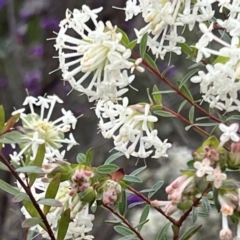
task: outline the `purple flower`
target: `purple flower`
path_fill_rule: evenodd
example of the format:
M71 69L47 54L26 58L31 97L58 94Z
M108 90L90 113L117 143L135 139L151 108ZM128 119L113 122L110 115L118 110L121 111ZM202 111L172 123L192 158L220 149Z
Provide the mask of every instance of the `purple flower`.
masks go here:
M0 76L0 89L6 87L7 83L6 79L2 76Z
M44 51L42 45L37 45L37 44L35 45L31 47L30 46L29 53L29 54L33 56L33 57L40 58L42 57Z
M25 88L27 88L29 90L30 94L37 95L40 93L41 87L42 75L41 71L37 70L34 70L29 72L25 75L24 84Z
M0 0L0 9L4 7L6 3L6 0Z
M46 19L42 19L40 24L42 28L47 29L45 30L58 31L60 29L59 26L59 20L52 18L44 18Z
M127 198L127 205L129 205L133 203L143 202L143 199L138 196L134 194L130 194Z

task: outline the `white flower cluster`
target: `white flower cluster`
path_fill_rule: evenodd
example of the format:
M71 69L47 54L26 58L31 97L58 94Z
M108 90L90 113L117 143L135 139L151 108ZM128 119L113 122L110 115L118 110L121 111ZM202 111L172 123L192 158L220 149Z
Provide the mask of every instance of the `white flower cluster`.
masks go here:
M109 100L110 99L114 100L128 91L127 87L134 79L135 75L129 75L127 70L131 68L131 73L136 68L141 71L143 71L143 69L129 59L132 51L121 44L122 34L117 31L117 26L113 27L110 21L108 20L105 25L102 21L97 21L97 15L103 8L92 10L87 6L83 5L81 10L74 9L72 13L68 9L66 12L66 19L60 22L60 26L61 28L56 39L55 49L58 50L60 66L59 67L62 71L63 75L63 79L67 81L71 84L72 88L87 95L90 101L101 99ZM78 36L74 37L67 34L67 30L70 29L74 30ZM95 27L92 31L88 26L87 23L90 19ZM91 73L94 73L90 81L89 78Z
M140 109L134 109L134 107L128 107L128 98L122 99L122 95L128 91L128 87L134 79L135 75L129 75L135 68L141 72L145 69L139 66L143 59L138 59L134 62L129 59L131 55L131 50L127 48L121 43L122 37L122 33L118 32L117 27L113 27L109 20L105 25L102 21L97 22L97 15L103 8L91 10L88 6L83 5L81 10L75 10L71 13L68 9L66 13L66 19L60 22L60 30L57 37L55 46L59 54L59 67L62 71L64 80L68 81L74 89L87 95L90 101L97 100L96 109L96 113L100 121L99 126L104 137L114 139L115 149L124 153L128 159L130 155L137 157L144 158L148 157L154 151L149 149L154 147L155 151L154 157L158 158L162 156L167 156L166 151L171 145L165 140L163 143L157 136L157 130L153 130L153 123L158 119L150 114L150 106L134 105ZM73 37L66 32L72 30L79 36ZM93 30L88 27L87 22L91 20L93 26ZM123 105L120 104L121 100Z
M69 132L71 128L75 129L76 124L77 120L71 111L67 111L62 107L62 116L57 119L53 121L50 120L52 113L56 103L64 103L61 99L55 95L51 96L43 97L40 96L37 98L28 95L22 105L28 105L30 110L30 114L25 114L25 108L20 109L13 112L12 115L20 113L20 118L22 122L22 126L21 131L23 131L24 135L20 140L21 144L21 151L17 153L16 151L10 155L12 161L18 164L23 159L23 154L31 156L30 160L34 160L37 154L38 149L39 145L44 144L46 153L45 156L45 160L50 162L55 158L62 159L64 155L64 152L60 154L59 150L62 146L63 143L67 144L67 150L70 150L71 147L77 144L71 132L68 139L64 137L64 133ZM40 107L40 116L35 112L34 107ZM46 109L49 111L46 114Z
M212 8L212 3L217 2L214 0L197 0L192 7L191 0L132 0L128 0L126 4L126 8L124 9L126 14L126 21L137 15L140 13L142 13L143 20L148 24L139 30L135 29L135 30L139 43L146 32L148 35L148 40L147 45L154 55L163 59L166 53L173 52L177 54L181 54L181 48L176 44L185 42L185 38L178 33L182 31L187 24L190 31L193 29L196 22L203 22L212 18L214 14L214 10Z
M61 206L55 207L51 207L50 211L46 216L48 222L56 238L57 235L58 221L61 217L61 215L68 207L71 211L70 217L72 221L70 223L66 235L64 239L67 240L73 239L82 240L91 240L95 237L87 234L92 230L93 225L92 221L94 220L94 215L89 213L89 205L82 203L79 199L78 195L71 196L69 195L70 181L61 182L55 199L58 200ZM44 198L48 185L47 183L42 182L42 179L38 178L35 182L31 187L31 191L36 201L40 200L40 199ZM50 239L48 234L40 225L36 225L30 229L35 230L41 234L44 239ZM31 216L28 212L24 205L21 210L23 213L26 219L31 218ZM20 174L21 179L26 182L25 176L24 174ZM17 182L19 189L23 190L21 185ZM40 204L40 206L43 210L43 205Z
M131 156L142 158L145 158L151 155L153 151L151 148L155 150L153 158L159 158L163 156L167 156L166 151L172 145L165 140L163 143L158 137L157 134L157 130L153 130L153 124L159 119L151 114L151 113L149 104L143 105L136 105L128 106L128 100L125 96L122 101L122 104L102 100L97 103L96 109L96 113L100 120L99 127L102 133L105 138L112 138L113 136L114 141L115 149L120 151L124 153L127 158Z

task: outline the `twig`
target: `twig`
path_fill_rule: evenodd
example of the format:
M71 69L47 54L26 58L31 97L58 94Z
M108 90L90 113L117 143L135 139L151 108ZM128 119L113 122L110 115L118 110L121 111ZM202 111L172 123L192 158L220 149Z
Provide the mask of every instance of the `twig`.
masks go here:
M48 234L51 240L56 240L52 230L46 218L46 217L42 211L34 197L31 192L29 188L27 187L11 165L2 153L0 151L0 158L3 163L7 166L9 170L16 179L21 185L29 197L33 205L39 214L42 219L44 224L45 224Z
M145 196L130 186L128 186L128 189L136 195L141 198L146 202L153 207L151 204L151 200L149 199ZM156 210L166 218L175 225L177 224L177 221L173 218L165 214L165 213L161 208L155 207L154 207Z
M115 215L122 220L123 223L127 225L130 230L133 231L140 240L144 240L143 238L137 230L129 223L127 219L113 209L107 205L104 204L102 205Z

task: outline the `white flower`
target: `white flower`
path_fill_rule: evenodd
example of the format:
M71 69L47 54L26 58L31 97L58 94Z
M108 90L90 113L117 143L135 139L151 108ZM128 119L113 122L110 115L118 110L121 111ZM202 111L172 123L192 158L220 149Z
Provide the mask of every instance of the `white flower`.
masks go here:
M231 139L232 141L237 142L240 140L239 135L238 137L237 132L239 128L239 127L238 123L234 123L229 126L226 125L222 123L220 123L219 126L219 128L223 133L220 138L221 143L222 145L224 144Z
M208 175L206 179L208 180L206 181L214 181L214 187L216 188L220 188L222 185L222 181L227 179L227 175L226 174L221 172L221 170L219 166L218 166L214 169L213 173Z
M197 169L196 174L197 177L202 177L206 174L212 174L213 170L214 169L210 166L210 162L211 163L209 159L205 158L202 162L197 161L194 163L194 167Z
M68 144L67 151L73 146L78 144L74 139L72 134L69 135L69 139L64 137L64 133L70 131L71 127L75 128L77 120L73 115L71 111L66 111L63 109L62 111L64 115L53 121L50 120L53 110L55 106L56 102L60 103L64 102L55 95L52 96L34 98L30 96L26 97L23 105L29 104L31 112L30 114L25 114L23 109L19 110L13 112L13 114L20 113L20 118L22 121L22 129L25 133L21 140L21 149L19 153L10 156L12 161L16 162L20 161L22 154L30 154L31 160L35 159L38 149L39 145L44 144L46 153L51 158L55 155L56 151L61 148L63 143ZM40 106L40 117L36 112L35 114L34 106ZM48 112L45 110L48 109ZM48 157L45 158L48 159Z
M133 156L141 158L145 158L151 155L154 148L155 152L154 158L159 158L163 156L167 156L166 151L171 146L166 139L163 143L157 135L157 130L154 130L154 124L157 120L157 117L153 116L151 113L149 104L137 104L132 106L128 106L128 100L126 97L122 99L122 104L118 103L114 103L110 101L98 101L96 108L96 113L99 119L99 127L102 133L105 138L112 138L113 136L114 141L115 149L124 153L127 158Z
M109 100L107 99L115 100L129 90L126 88L133 80L135 75L128 75L126 70L136 68L138 71L143 69L135 65L135 63L130 61L131 51L121 44L122 34L117 31L117 26L113 27L109 20L105 25L102 21L97 22L97 15L103 8L92 10L87 6L83 5L81 10L74 9L73 14L67 9L66 18L60 25L61 28L56 39L55 47L59 54L59 69L61 69L63 74L63 79L67 81L71 84L72 88L85 94L89 97L89 101L92 101L100 99ZM66 33L68 29L72 29L77 33L78 37L72 37ZM91 30L86 23L91 19L94 25L94 30ZM83 73L80 78L79 73Z

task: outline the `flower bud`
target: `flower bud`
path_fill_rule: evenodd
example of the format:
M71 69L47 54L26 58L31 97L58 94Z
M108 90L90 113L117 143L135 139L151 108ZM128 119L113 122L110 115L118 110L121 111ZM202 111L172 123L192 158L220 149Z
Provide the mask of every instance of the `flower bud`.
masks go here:
M240 166L240 141L236 142L232 142L231 146L231 150L230 151L228 163L230 168L239 168Z

